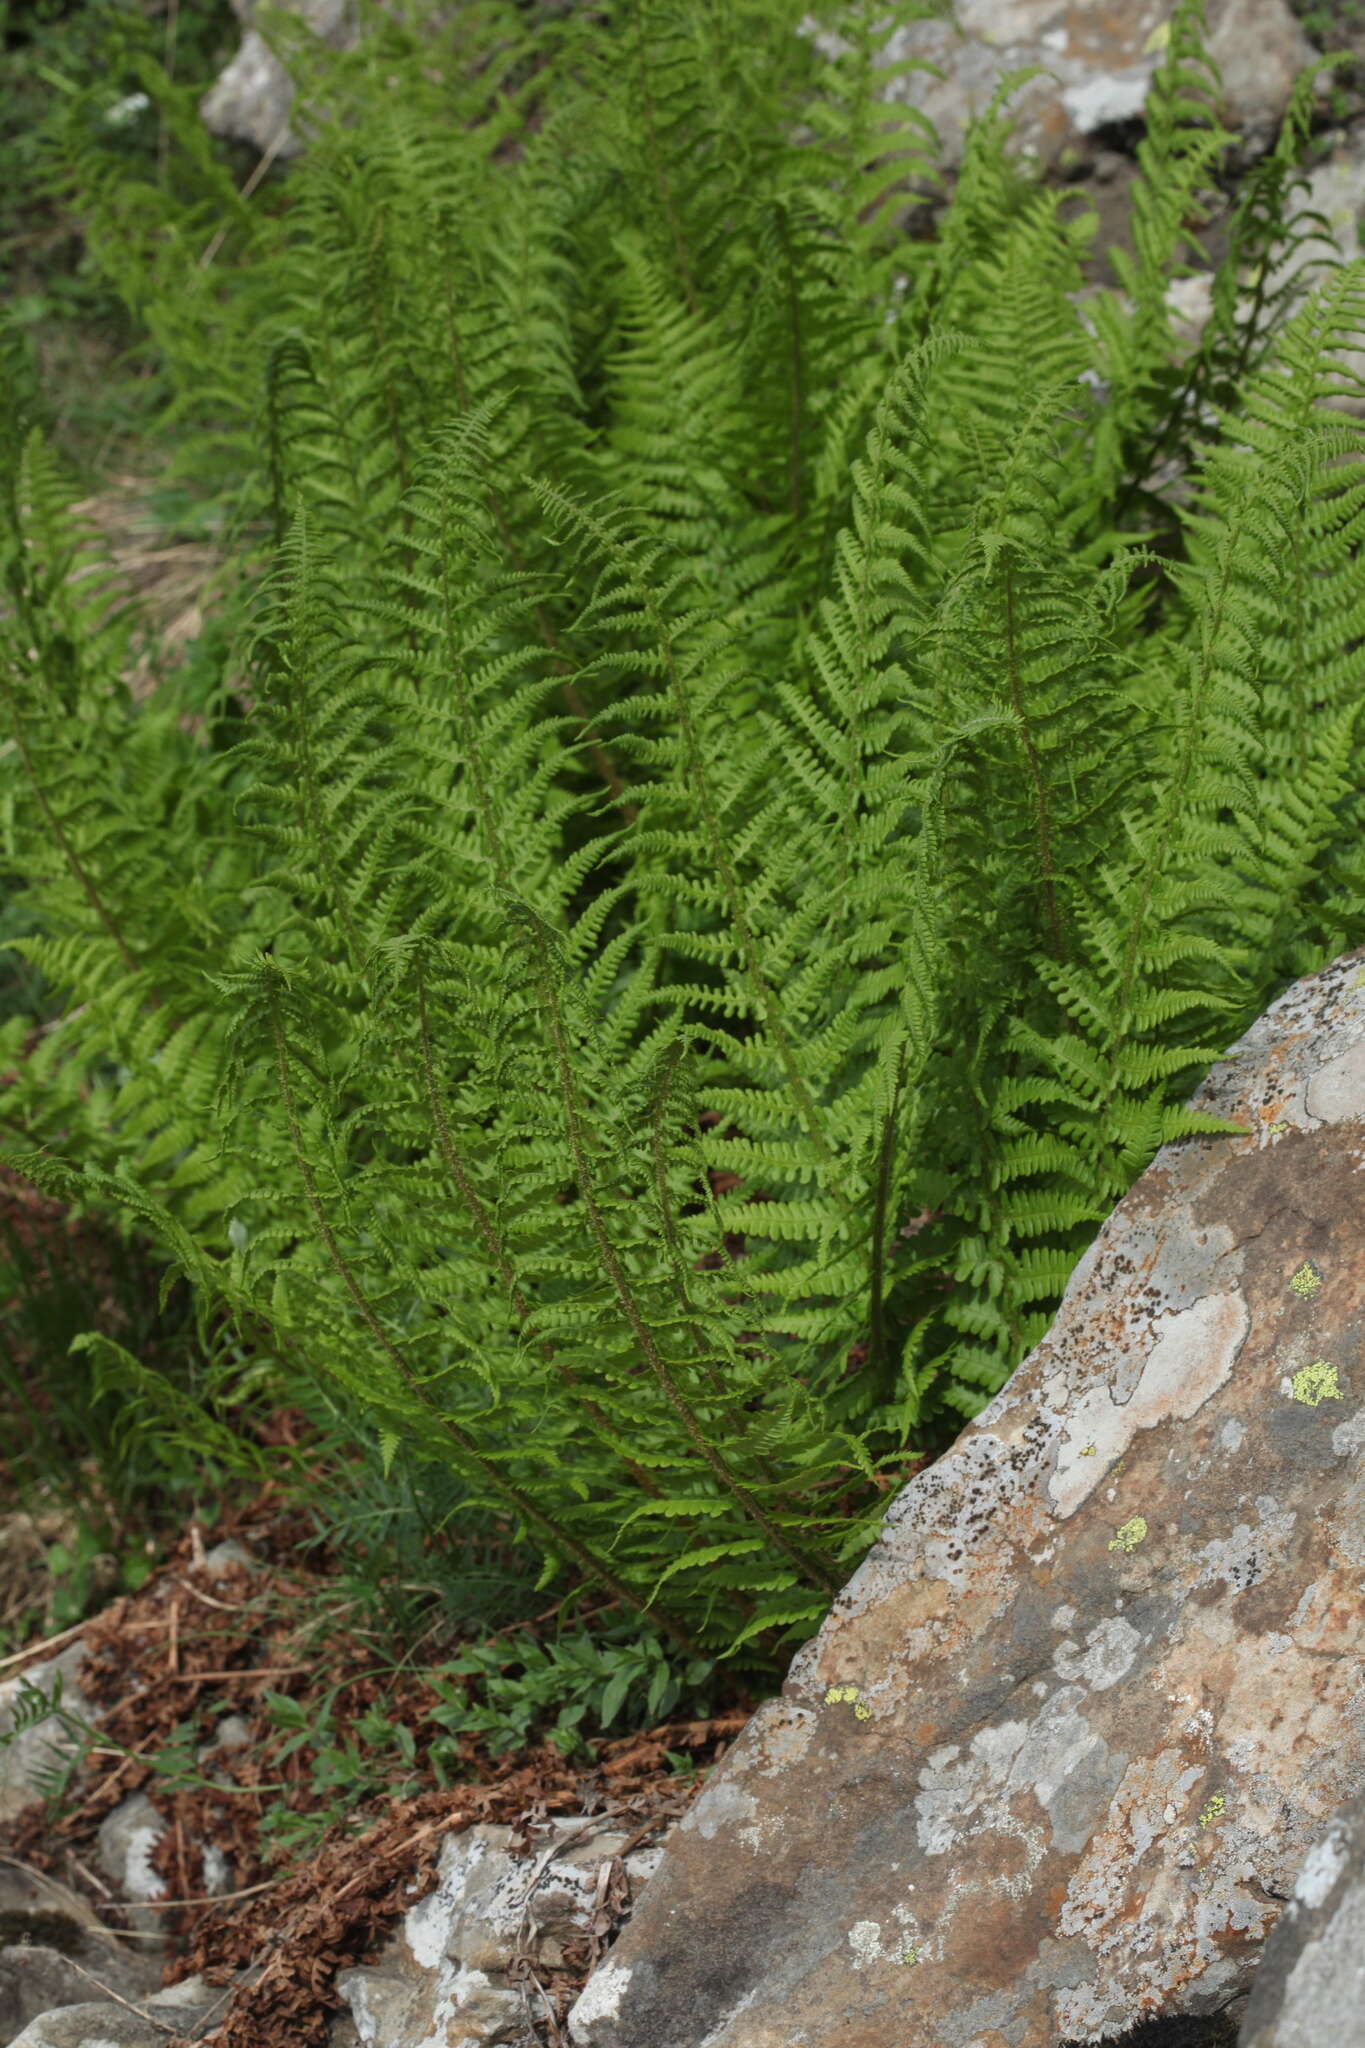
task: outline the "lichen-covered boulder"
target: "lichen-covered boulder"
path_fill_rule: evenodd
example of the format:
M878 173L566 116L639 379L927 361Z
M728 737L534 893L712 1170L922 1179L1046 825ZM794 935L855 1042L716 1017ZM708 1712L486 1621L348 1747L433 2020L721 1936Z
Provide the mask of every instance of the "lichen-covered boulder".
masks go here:
M1050 1332L950 1451L897 1496L878 1543L676 1832L627 1929L586 1987L571 2019L578 2048L1038 2048L1104 2039L1150 2013L1210 2013L1243 1991L1307 1851L1342 1804L1365 1785L1365 1470L1365 955L1298 982L1247 1033L1194 1099L1241 1130L1167 1146L1115 1211L1076 1270Z
M1304 1860L1289 1901L1268 1943L1259 1967L1240 2038L1241 2048L1343 2048L1365 2034L1365 1794L1338 1814Z

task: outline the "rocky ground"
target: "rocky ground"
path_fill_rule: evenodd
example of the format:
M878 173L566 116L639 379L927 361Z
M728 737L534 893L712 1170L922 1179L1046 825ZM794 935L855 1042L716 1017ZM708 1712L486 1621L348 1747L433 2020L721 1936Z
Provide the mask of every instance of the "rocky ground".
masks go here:
M100 1983L140 2004L159 1988L188 1986L173 2034L163 2011L148 2036L166 2044L212 2036L218 2048L295 2048L361 2038L333 2021L345 2005L337 1977L375 1954L399 1920L441 1886L443 1846L472 1832L498 1851L503 1874L531 1871L565 1815L594 1822L611 1837L602 1892L562 1908L554 1945L517 1943L515 1924L504 1943L517 2014L529 2002L543 2041L552 2042L589 1969L630 1909L632 1885L648 1870L637 1858L683 1812L748 1715L747 1702L708 1722L670 1722L639 1735L591 1742L591 1755L571 1763L550 1743L496 1758L478 1740L462 1738L459 1779L443 1788L423 1772L439 1699L419 1658L395 1679L376 1671L374 1644L348 1629L346 1599L298 1565L299 1525L266 1496L225 1520L209 1549L193 1528L138 1594L121 1599L65 1643L39 1644L0 1665L0 1733L15 1716L23 1679L51 1694L57 1673L67 1714L94 1730L56 1806L31 1798L53 1756L50 1720L0 1755L0 2041L14 2039L36 2012L100 1996ZM403 1790L369 1796L303 1854L266 1839L262 1816L287 1814L301 1829L326 1808L298 1733L324 1723L339 1753L363 1746L366 1718L381 1700L385 1721L410 1731L412 1762ZM437 1658L439 1642L413 1647Z

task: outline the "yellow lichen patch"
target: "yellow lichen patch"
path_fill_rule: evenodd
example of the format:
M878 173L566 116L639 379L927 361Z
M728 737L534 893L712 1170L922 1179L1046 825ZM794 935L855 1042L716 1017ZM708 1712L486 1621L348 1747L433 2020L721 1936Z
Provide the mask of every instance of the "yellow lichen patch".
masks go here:
M1080 1457L1088 1457L1097 1455L1097 1446L1092 1443L1083 1447L1078 1454Z
M1269 1134L1273 1137L1280 1137L1287 1133L1292 1126L1284 1119L1277 1119L1268 1126Z
M1319 1359L1296 1373L1292 1381L1292 1398L1300 1403L1315 1406L1325 1399L1342 1399L1335 1365Z
M1120 1528L1107 1547L1111 1551L1117 1549L1127 1552L1133 1551L1147 1536L1148 1526L1144 1518L1139 1516L1131 1519Z
M909 1965L917 1964L920 1960L920 1952L916 1944L910 1942L902 1952L899 1959L902 1964Z
M1214 1793L1206 1803L1198 1818L1198 1826L1203 1829L1221 1817L1226 1808L1226 1801L1223 1795Z
M824 1696L826 1704L853 1704L855 1717L862 1722L871 1718L873 1708L861 1701L859 1688L851 1684L829 1685Z
M1301 1298L1311 1298L1319 1292L1323 1284L1321 1274L1312 1262L1305 1260L1291 1277L1290 1284L1292 1291Z
M1351 984L1352 989L1365 988L1365 966L1358 971Z

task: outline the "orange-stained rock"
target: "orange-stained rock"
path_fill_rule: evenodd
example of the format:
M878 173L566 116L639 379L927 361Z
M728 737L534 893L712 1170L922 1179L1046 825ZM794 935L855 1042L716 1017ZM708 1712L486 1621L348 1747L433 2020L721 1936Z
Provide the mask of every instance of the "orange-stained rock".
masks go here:
M583 2048L1036 2048L1103 2039L1151 2012L1212 2012L1241 1992L1308 1851L1365 1775L1365 968L1359 954L1295 985L1241 1040L1195 1098L1247 1132L1167 1146L1116 1210L1075 1272L1053 1327L984 1413L894 1500L879 1542L678 1829L628 1928L575 2007L572 2038Z

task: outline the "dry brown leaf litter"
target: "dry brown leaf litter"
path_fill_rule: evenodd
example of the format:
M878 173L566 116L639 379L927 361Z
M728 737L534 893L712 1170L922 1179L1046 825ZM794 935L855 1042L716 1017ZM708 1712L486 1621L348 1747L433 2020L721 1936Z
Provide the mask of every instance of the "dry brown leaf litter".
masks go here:
M748 1701L709 1721L674 1721L639 1735L592 1741L593 1761L568 1762L552 1744L493 1759L473 1737L460 1738L464 1783L369 1802L324 1835L315 1851L281 1874L267 1863L257 1831L267 1804L280 1798L300 1814L324 1807L302 1750L283 1758L284 1734L267 1711L266 1692L284 1693L312 1711L324 1692L333 1692L333 1741L382 1699L386 1718L412 1728L418 1758L403 1776L417 1775L435 1729L427 1717L437 1697L420 1670L377 1672L373 1646L345 1628L345 1602L328 1603L328 1579L293 1562L302 1529L288 1514L262 1515L260 1498L253 1513L226 1520L213 1534L242 1536L260 1561L212 1575L203 1567L203 1534L194 1527L148 1584L85 1626L81 1689L101 1711L97 1740L55 1817L37 1803L0 1830L0 1849L82 1891L111 1930L127 1934L126 1915L96 1873L95 1839L102 1819L130 1793L144 1791L166 1824L151 1862L168 1889L161 1906L172 1952L163 1975L168 1985L196 1972L224 1992L200 2039L218 2048L321 2048L338 2004L335 1976L381 1949L406 1911L435 1886L442 1842L451 1833L484 1821L512 1827L514 1854L543 1854L546 1819L572 1813L598 1815L638 1846L686 1810L709 1765L719 1760L752 1711ZM512 1967L545 2048L559 2048L568 2007L632 1905L622 1860L605 1861L589 1928L556 1968L519 1953ZM224 1710L246 1720L251 1738L239 1747L216 1751L195 1769L219 1782L179 1788L152 1769L151 1758L192 1718L200 1746ZM203 1896L203 1849L211 1844L226 1856L233 1892L217 1900ZM670 1769L667 1752L689 1752L700 1768L689 1785ZM308 1635L328 1613L327 1656L320 1660Z

